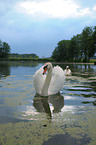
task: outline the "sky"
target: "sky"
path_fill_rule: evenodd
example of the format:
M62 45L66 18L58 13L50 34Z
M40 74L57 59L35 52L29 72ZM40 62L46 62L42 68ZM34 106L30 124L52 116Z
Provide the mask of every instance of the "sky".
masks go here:
M87 26L96 26L96 0L0 0L0 39L2 42L6 42L10 45L11 51L11 53L27 54L34 53L40 57L50 57L55 48L57 47L57 43L62 40L69 40L75 35L82 33L82 30Z

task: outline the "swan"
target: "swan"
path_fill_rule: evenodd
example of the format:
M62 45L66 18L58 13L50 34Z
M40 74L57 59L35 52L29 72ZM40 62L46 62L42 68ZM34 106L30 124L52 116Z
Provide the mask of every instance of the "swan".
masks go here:
M71 69L70 71L69 66L66 66L66 69L64 71L65 75L71 75Z
M65 77L63 69L59 66L57 66L53 68L52 69L52 64L49 62L48 62L43 65L45 66L43 66L38 70L36 71L33 77L34 85L34 87L36 91L36 93L41 95L42 96L47 96L51 95L56 94L61 90L64 84ZM43 75L46 73L47 70L47 75Z

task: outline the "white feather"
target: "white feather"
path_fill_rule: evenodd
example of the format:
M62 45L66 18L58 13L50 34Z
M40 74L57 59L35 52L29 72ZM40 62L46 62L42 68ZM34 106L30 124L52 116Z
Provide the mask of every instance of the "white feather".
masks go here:
M65 77L64 72L62 68L58 66L54 67L53 71L53 75L51 79L50 85L48 91L50 96L50 94L57 94L59 91L60 93L60 91L62 88L64 84Z
M52 72L52 76L48 90L48 95L50 95L57 94L62 88L64 84L65 76L64 72L62 68L58 66L57 66L53 68ZM46 77L46 75L43 75L43 66L38 70L36 71L33 77L34 79L34 86L36 90L36 94L37 93L41 95L41 91L44 85Z
M33 77L34 82L34 86L36 90L36 93L41 94L41 91L43 87L45 80L46 76L44 75L43 74L43 67L40 68L40 69L36 71Z

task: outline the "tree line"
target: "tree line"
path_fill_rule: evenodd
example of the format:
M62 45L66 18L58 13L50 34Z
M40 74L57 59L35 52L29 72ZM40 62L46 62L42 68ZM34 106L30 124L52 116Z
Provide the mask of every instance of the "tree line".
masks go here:
M30 54L21 54L15 53L11 53L10 56L12 58L22 58L29 59L33 58L37 58L39 57L35 54L34 53Z
M29 59L34 58L38 58L38 56L37 55L32 53L33 54L23 54L13 53L9 52L11 51L11 49L8 43L4 42L3 43L0 39L0 56L1 60L3 58L12 58L16 59L21 58Z
M96 26L92 27L90 27L86 26L83 30L81 34L77 34L77 35L72 37L71 40L62 40L58 42L57 46L54 50L51 57L57 61L78 61L89 62L90 58L93 57L96 52Z

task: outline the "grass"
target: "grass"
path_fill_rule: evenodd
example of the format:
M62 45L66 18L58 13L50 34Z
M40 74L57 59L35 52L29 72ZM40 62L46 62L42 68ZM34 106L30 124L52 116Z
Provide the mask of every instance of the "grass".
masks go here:
M92 63L96 62L96 59L90 59L90 63Z
M53 59L49 58L4 58L0 59L0 61L55 61Z
M47 62L50 61L51 62L56 61L54 59L50 58L0 58L0 61L36 61L43 62L41 61L45 62L43 61ZM92 63L96 62L96 59L90 59L89 63ZM82 61L81 59L81 63L84 63ZM66 60L66 62L67 62L67 61ZM74 61L73 62L74 64ZM65 63L65 62L64 61L64 63ZM76 62L75 61L75 63L76 63Z

